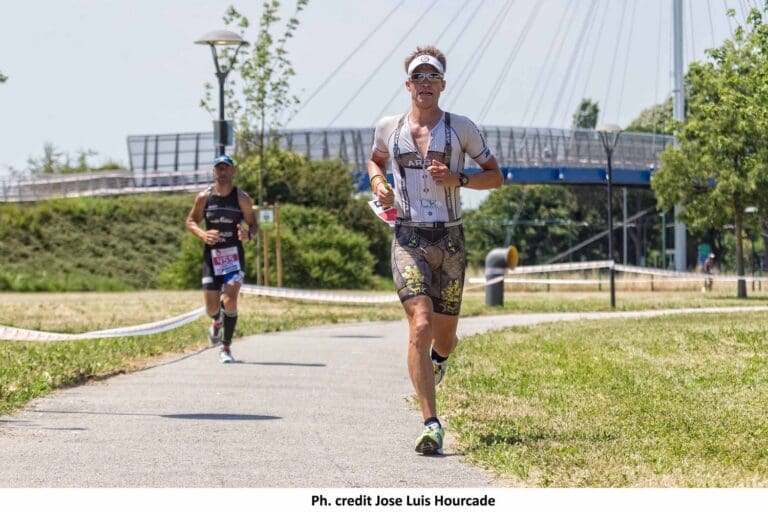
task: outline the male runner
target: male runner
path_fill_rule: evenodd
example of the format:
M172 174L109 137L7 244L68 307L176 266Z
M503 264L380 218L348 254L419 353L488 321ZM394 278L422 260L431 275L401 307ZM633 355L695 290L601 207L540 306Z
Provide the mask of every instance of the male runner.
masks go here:
M461 215L460 191L462 187L477 189L492 189L501 186L503 179L496 160L475 124L465 117L445 112L437 105L445 85L446 58L436 47L419 47L405 59L406 87L412 99L409 113L382 118L376 125L372 154L368 163L368 171L372 189L382 206L396 205L398 215L392 246L392 268L394 281L409 324L408 369L425 420L423 432L416 440L416 451L423 454L442 454L444 432L436 412L435 387L443 378L449 357L457 343L456 331L461 304L466 260ZM470 175L463 173L466 154L482 167L482 172ZM390 159L394 182L394 190L387 184L385 167Z
M196 196L194 205L187 218L186 228L205 243L202 270L202 283L207 314L213 319L209 331L209 340L213 346L221 342L220 360L223 364L234 362L230 348L238 316L237 303L239 291L244 279L245 263L242 243L250 240L258 231L251 198L233 185L233 179L238 170L229 156L221 155L214 160L213 167L214 184ZM205 219L205 230L201 229L199 223ZM248 226L248 230L242 227L243 220Z

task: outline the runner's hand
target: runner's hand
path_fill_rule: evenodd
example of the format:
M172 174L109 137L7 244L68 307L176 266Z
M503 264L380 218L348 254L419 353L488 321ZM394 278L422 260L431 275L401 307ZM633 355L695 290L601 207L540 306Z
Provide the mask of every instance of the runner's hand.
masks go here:
M394 203L394 193L390 185L382 180L377 180L376 188L375 192L378 200L381 205L386 208L392 206Z
M251 240L251 236L249 231L245 229L243 229L242 225L239 224L237 227L238 231L238 237L241 242L246 242Z
M208 245L212 245L220 241L220 236L218 230L209 230L205 231L205 235L204 242Z
M428 172L432 177L436 184L443 186L451 186L458 187L460 184L460 179L458 174L453 174L446 165L438 160L433 159L431 164L427 169Z

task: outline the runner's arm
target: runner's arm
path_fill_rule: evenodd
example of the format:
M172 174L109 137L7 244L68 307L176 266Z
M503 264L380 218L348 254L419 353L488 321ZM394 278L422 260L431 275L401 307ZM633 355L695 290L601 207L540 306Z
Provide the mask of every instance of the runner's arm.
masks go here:
M218 239L218 231L214 230L206 231L201 228L199 224L203 221L206 200L209 192L205 191L197 195L193 206L187 217L186 224L186 229L207 244L215 243Z
M464 187L479 190L485 190L498 188L503 184L504 180L498 164L494 156L492 156L480 165L483 170L479 173L468 175L468 182Z
M238 226L238 231L244 235L245 239L241 236L241 241L248 241L258 234L258 223L254 212L252 199L250 197L246 192L240 190L238 196L238 201L242 212L244 220L249 227L247 231L242 230L242 227Z
M386 179L386 165L389 157L388 153L383 153L374 149L367 164L369 180L372 190L381 204L386 207L391 206L394 202L394 194Z

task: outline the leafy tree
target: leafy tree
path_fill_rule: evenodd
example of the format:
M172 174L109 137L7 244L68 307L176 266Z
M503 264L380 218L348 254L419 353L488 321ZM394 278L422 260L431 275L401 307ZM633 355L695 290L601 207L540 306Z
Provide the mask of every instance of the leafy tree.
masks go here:
M281 207L281 240L283 256L284 286L304 288L366 289L373 285L374 256L369 252L367 234L353 231L342 223L337 215L325 209L289 204ZM186 236L173 260L163 271L159 279L160 285L173 288L191 288L199 286L201 242L193 236ZM255 282L258 247L254 243L245 245L246 257L246 282ZM276 267L274 260L270 262L270 282L276 282ZM272 231L270 245L274 247L274 231Z
M337 160L311 161L302 155L272 148L266 155L264 185L264 198L267 203L292 204L319 208L336 216L344 226L366 237L368 249L376 261L376 273L385 276L389 274L389 256L391 233L386 225L371 214L366 198L353 198L355 191L351 175L346 165ZM247 190L256 188L260 155L249 155L241 162L237 182L238 186Z
M96 170L106 170L120 168L121 166L114 162L109 162L96 168L91 167L88 162L88 158L95 156L99 153L92 150L79 150L76 155L75 160L76 164L72 164L72 158L68 153L58 150L54 144L50 142L44 142L43 153L40 158L34 158L30 157L27 161L29 170L32 174L69 174L90 172Z
M590 212L584 218L571 190L567 187L542 185L510 185L494 190L478 209L466 212L468 259L469 264L482 266L488 250L514 243L520 253L521 264L539 264L567 249L573 241L586 238L595 230L604 229L605 212ZM604 257L604 248L597 246L588 246L578 253L591 258Z
M659 134L672 135L673 131L673 105L672 98L668 97L663 103L655 105L649 108L644 110L626 127L626 131L633 132L655 133Z
M599 108L598 103L588 98L581 99L582 100L573 116L573 127L580 129L595 129L599 115Z
M709 62L691 64L686 79L688 110L686 122L675 126L679 147L669 148L662 155L662 167L654 176L652 186L661 205L668 208L679 203L685 205L683 220L694 229L714 228L720 230L732 225L736 238L736 267L738 275L744 276L743 244L746 207L755 206L763 213L768 205L768 147L764 144L768 130L768 28L763 22L763 15L754 8L748 16L746 28L739 25L732 40L725 41L722 46L708 51ZM739 280L738 297L746 298L746 283Z
M43 148L43 155L38 159L30 157L27 161L30 171L34 174L51 174L59 172L62 165L60 160L63 154L63 153L56 148L53 143L46 141Z
M280 34L276 37L277 25L281 20L278 14L281 4L280 0L264 0L258 26L258 35L249 55L241 58L233 65L240 75L240 83L229 79L225 95L228 109L236 123L235 128L237 134L239 157L258 152L263 161L266 148L276 146L276 133L299 100L296 96L290 94L290 80L295 73L285 48L287 41L292 38L299 24L298 16L310 0L296 0L294 13L287 21ZM250 19L230 5L223 19L226 25L239 31L242 37L251 25ZM204 98L200 104L210 112L214 112L215 103L212 98L213 85L206 84ZM263 195L261 166L258 172L257 192L260 200ZM224 60L228 61L233 50L226 48L223 52Z
M8 77L1 72L0 73L0 83L3 83L7 81Z

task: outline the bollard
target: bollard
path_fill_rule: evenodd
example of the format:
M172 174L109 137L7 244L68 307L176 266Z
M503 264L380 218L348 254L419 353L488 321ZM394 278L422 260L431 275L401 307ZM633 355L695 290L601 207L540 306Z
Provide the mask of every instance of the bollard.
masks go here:
M487 255L485 261L485 272L486 282L496 278L500 278L497 282L486 286L486 305L493 306L503 306L504 284L503 277L507 269L512 270L517 266L519 257L518 252L515 246L511 246L507 248L497 248L490 251Z

